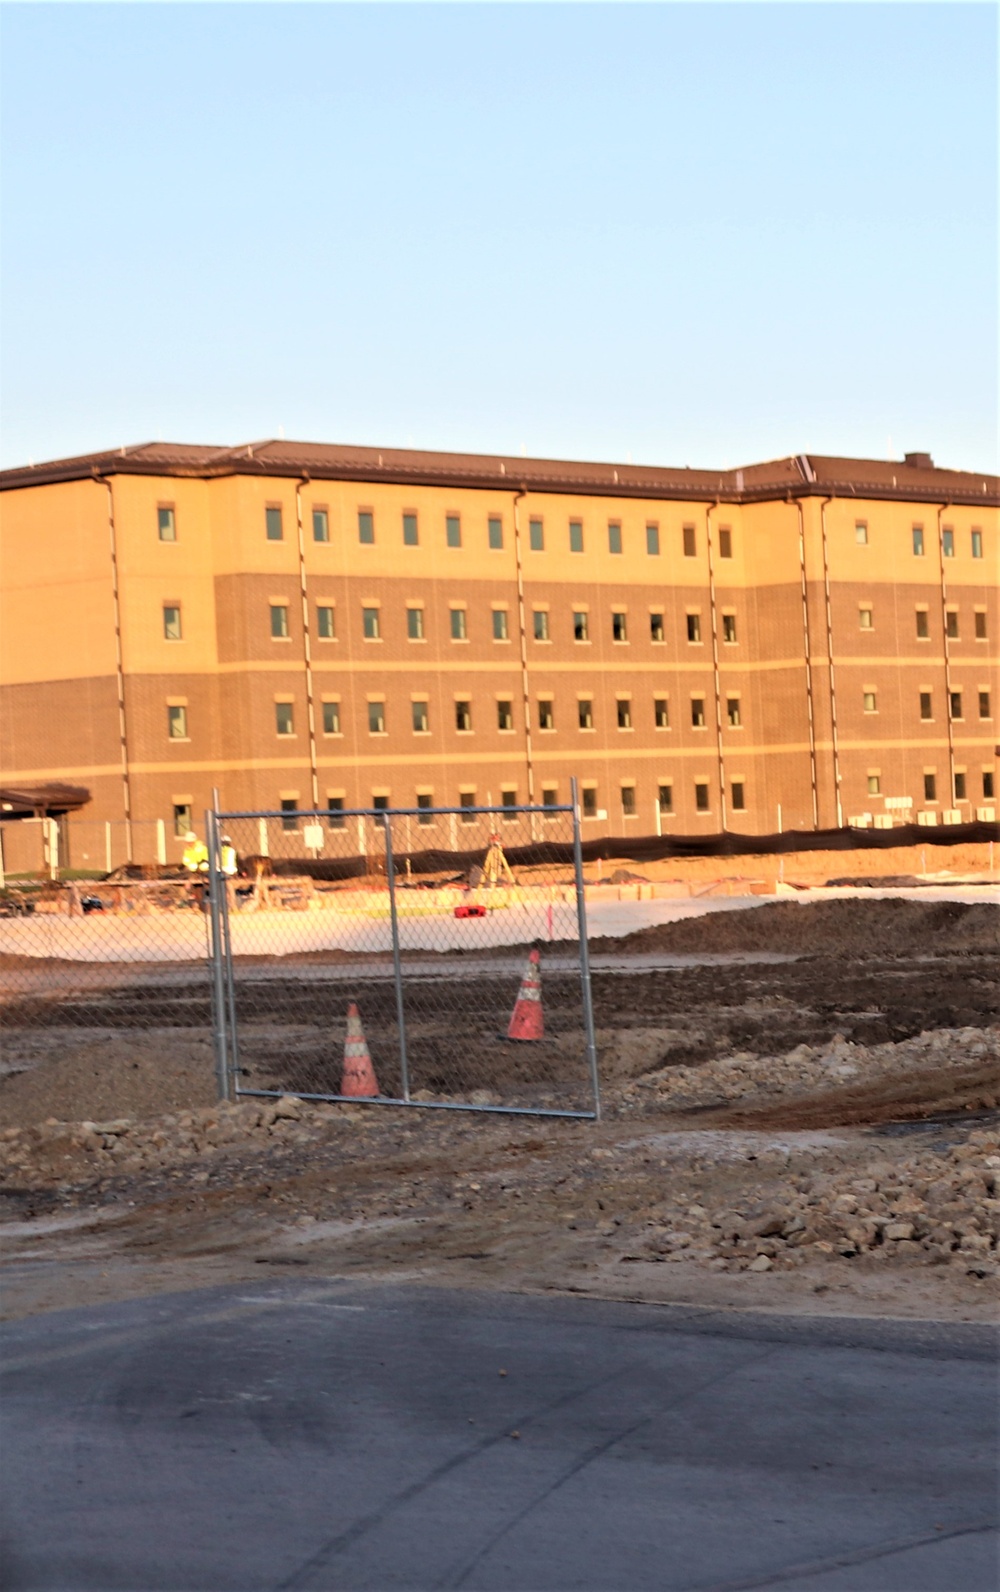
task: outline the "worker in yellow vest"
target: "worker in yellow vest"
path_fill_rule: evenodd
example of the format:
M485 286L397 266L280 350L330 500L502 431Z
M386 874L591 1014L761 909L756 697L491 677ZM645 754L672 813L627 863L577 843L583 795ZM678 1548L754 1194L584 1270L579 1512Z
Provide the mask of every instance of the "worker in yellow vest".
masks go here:
M207 873L209 866L208 850L204 843L198 839L194 831L188 831L185 836L185 847L182 857L182 862L186 871L192 874Z
M238 871L238 859L236 849L229 835L222 835L220 842L220 870L227 877L235 877Z

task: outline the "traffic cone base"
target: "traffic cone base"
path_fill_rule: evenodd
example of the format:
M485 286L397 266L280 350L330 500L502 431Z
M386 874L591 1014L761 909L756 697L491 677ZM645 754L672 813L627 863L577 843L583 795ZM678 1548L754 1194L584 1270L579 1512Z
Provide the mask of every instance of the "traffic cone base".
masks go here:
M358 1006L352 1001L348 1008L343 1071L340 1091L342 1095L353 1098L370 1098L379 1096L379 1088L362 1026Z
M541 1003L540 958L538 950L534 949L530 952L526 969L522 979L519 992L510 1021L506 1037L510 1040L523 1041L540 1040L544 1034L543 1008Z

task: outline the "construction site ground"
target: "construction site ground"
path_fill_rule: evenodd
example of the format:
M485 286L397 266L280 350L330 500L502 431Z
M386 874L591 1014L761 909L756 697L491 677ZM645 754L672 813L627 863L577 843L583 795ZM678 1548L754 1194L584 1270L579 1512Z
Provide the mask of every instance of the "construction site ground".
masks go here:
M600 1123L297 1102L293 1056L281 1078L289 1096L220 1108L214 1101L211 1038L204 1023L131 1031L33 1032L0 1079L5 1315L9 1318L72 1306L277 1275L347 1277L774 1311L986 1320L996 1316L1000 1198L1000 1061L997 986L1000 908L990 902L850 899L711 913L594 944L593 987L603 1094ZM267 970L270 983L317 977L316 960L283 958ZM143 999L140 971L124 969L117 1000ZM557 1013L566 976L544 975L543 997Z

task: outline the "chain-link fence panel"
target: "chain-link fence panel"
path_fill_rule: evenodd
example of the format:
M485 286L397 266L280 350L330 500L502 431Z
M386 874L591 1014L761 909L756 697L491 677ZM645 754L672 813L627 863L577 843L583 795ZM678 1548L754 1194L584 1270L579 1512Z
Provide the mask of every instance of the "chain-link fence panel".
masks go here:
M593 1115L596 1109L596 1080L578 844L573 808L426 808L385 811L218 815L219 988L216 1033L236 1093L285 1093L330 1098L351 1094L433 1106ZM348 1077L359 1054L372 1063L363 1088Z

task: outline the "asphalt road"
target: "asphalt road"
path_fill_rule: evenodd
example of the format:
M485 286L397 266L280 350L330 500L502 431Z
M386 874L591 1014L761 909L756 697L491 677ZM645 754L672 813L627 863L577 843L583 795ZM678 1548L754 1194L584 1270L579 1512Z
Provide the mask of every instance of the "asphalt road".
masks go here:
M3 1328L4 1587L186 1592L196 1589L437 1589L719 1592L776 1587L791 1592L994 1592L997 1582L995 1376L988 1328L843 1320L814 1321L556 1298L530 1298L296 1280L162 1297L26 1319Z

